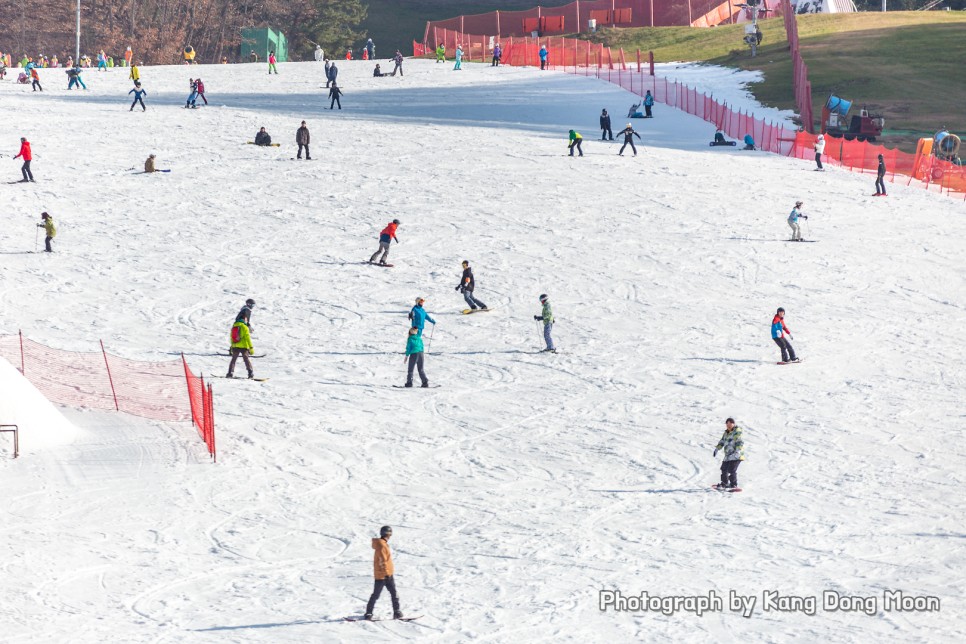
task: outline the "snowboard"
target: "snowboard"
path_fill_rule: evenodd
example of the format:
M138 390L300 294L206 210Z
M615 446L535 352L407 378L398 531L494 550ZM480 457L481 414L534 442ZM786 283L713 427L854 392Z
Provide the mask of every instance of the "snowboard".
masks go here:
M406 387L403 385L393 385L394 388L407 389L420 389L425 388L423 387L414 385L413 387ZM429 387L424 387L429 389L435 388L439 388L442 386L440 385L430 385Z
M709 146L713 147L722 146L736 146L738 142L734 141L730 141L723 143L717 143L713 141L709 143Z
M818 240L807 240L801 239L803 240L783 240L783 241L791 243L791 242L798 243L817 243Z
M486 312L491 310L490 308L486 308L484 309L466 309L462 310L462 314L466 315L481 312Z
M888 196L887 193L882 193L880 194L876 194L870 195L873 197L881 197Z
M33 181L15 180L17 181L12 181L7 183L11 185L22 183L35 183L35 181Z
M383 618L374 618L370 620L367 620L363 617L344 617L343 619L348 622L361 622L370 621L374 622L383 621L393 621L408 622L416 620L422 617L420 614L419 616L405 617L397 619Z
M799 363L803 361L800 357L795 360L789 361L780 361L775 364L779 365L785 365L790 364Z
M720 484L714 484L710 487L713 489L724 492L725 491L733 493L737 492L741 492L743 490L740 488L728 488L724 489L720 488Z
M280 147L280 143L272 143L265 146L260 146L263 147ZM254 141L248 141L247 144L256 145Z
M266 356L265 352L262 354L249 354L249 358L262 358ZM230 351L229 353L221 354L220 355L227 357L231 357Z
M370 265L377 266L385 268L390 268L394 267L394 264L381 264L376 262L372 262L366 261L368 262L363 262Z
M265 382L269 380L269 378L254 378L240 377L235 377L229 378L225 376L209 376L209 378L217 378L229 380L233 380L246 381L251 380L255 382Z

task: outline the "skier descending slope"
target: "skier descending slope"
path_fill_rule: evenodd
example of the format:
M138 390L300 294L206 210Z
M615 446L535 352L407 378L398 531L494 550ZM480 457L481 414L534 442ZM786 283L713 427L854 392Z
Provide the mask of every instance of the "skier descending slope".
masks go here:
M727 428L714 449L713 455L716 457L719 450L724 450L724 459L721 465L721 482L716 488L720 490L741 491L738 486L737 471L741 461L745 460L744 445L741 428L737 426L733 418L728 418L725 423Z
M624 142L619 152L619 156L623 156L624 150L628 144L631 146L634 156L637 156L637 152L633 142L633 136L637 136L641 140L640 134L635 131L629 122L623 131L618 132L618 138L622 135L624 136Z
M375 263L381 251L382 255L379 264L385 266L392 266L386 263L388 257L391 241L394 240L399 243L396 233L397 228L401 223L398 219L394 219L381 231L379 239L379 248L370 258L369 263Z
M374 590L367 603L365 615L365 620L372 620L374 607L384 587L389 591L393 607L394 619L402 619L403 615L400 609L400 605L394 581L394 568L391 551L388 545L388 540L392 535L392 528L384 525L380 530L380 538L372 538L372 547L374 551Z
M417 329L417 335L421 337L423 332L426 321L428 321L435 326L436 322L425 310L423 307L425 300L421 297L417 297L414 305L409 314L409 320L411 320L413 328Z
M785 364L791 362L799 362L794 350L789 341L792 338L790 330L785 326L784 322L785 310L782 308L778 308L771 325L771 334L774 341L780 348L782 360L780 364ZM788 334L788 339L784 338L786 333Z
M542 351L556 353L551 333L552 328L554 321L553 315L547 294L541 294L539 300L542 305L542 311L540 316L535 315L534 319L543 322L544 328L544 337L546 344L546 348Z

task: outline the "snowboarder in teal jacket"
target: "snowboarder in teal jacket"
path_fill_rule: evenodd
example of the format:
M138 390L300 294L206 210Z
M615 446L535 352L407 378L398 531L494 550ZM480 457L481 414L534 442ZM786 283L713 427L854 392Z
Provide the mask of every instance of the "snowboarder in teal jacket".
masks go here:
M733 418L728 418L725 423L727 428L713 451L715 458L719 450L724 450L724 459L721 465L721 481L718 489L738 488L737 471L738 467L745 458L743 437L741 428L737 426Z
M429 384L428 380L424 372L424 345L418 329L414 326L409 331L409 335L407 343L406 352L408 360L408 367L407 380L404 387L413 387L413 376L414 368L417 369L423 388L428 388Z

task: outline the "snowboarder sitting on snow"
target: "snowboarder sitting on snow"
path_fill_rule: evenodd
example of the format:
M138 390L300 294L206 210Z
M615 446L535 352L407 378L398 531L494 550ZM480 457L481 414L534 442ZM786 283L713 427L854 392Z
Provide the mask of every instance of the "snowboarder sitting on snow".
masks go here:
M373 73L373 77L384 77L389 75L384 73L381 70L380 64L376 64Z
M390 592L394 614L394 619L400 619L404 616L401 611L394 581L394 567L390 549L387 542L392 535L392 528L384 525L380 530L380 538L372 538L372 547L374 551L374 574L375 580L373 592L366 606L365 620L372 620L374 607L384 587Z
M775 343L780 347L782 363L795 362L799 360L796 356L795 352L789 341L792 338L790 330L785 326L784 322L785 310L782 308L778 308L771 325L771 335ZM784 338L787 332L788 338Z
M755 142L751 134L746 134L743 139L745 144L744 150L756 150Z
M408 361L408 365L407 380L404 386L410 389L413 385L413 376L414 368L418 370L422 388L429 388L429 383L424 371L424 347L421 335L421 331L414 326L409 331L406 349L406 354Z
M720 130L716 130L714 137L713 146L720 146L727 145L730 143L726 139L724 133Z
M52 252L51 243L52 239L56 236L56 228L53 219L47 212L43 212L41 216L42 218L42 223L38 223L37 226L45 229L45 252Z
M487 306L483 303L475 298L473 294L475 286L475 280L468 261L464 260L462 263L463 271L460 283L457 285L456 289L462 292L465 300L472 310L479 308L483 310L487 310Z
M155 166L155 162L156 154L150 154L144 165L144 173L153 173L157 171Z
M422 336L426 320L435 325L436 323L434 319L430 317L423 307L425 300L421 297L417 297L414 305L409 314L409 319L411 320L413 328L417 329L418 335Z
M808 220L807 215L802 214L800 209L803 204L803 201L797 201L794 208L790 213L787 220L788 224L792 230L792 236L791 241L804 241L801 234L801 229L798 221L800 218Z
M644 118L644 114L639 111L641 104L640 102L632 105L629 109L627 117L630 118Z
M622 156L624 150L629 143L632 148L633 154L635 157L637 154L632 138L636 136L641 139L640 135L635 131L629 122L623 131L618 132L618 137L622 135L624 136L624 142L618 154Z
M377 257L381 251L382 255L379 264L385 265L388 257L391 241L394 240L398 243L400 242L396 236L396 231L401 222L397 219L393 219L381 232L379 238L379 248L370 258L369 263L375 263Z
M542 305L542 311L540 316L535 315L533 319L544 322L544 337L547 347L542 351L547 352L556 352L552 338L551 332L554 321L553 315L547 294L541 294L539 300Z
M272 142L271 136L267 132L265 127L261 127L258 133L256 134L254 144L261 146L270 146Z
M727 428L713 451L715 458L719 450L724 450L724 459L721 465L721 481L718 489L733 489L738 487L737 472L738 467L745 458L744 451L744 446L741 428L737 426L733 418L728 418L725 423Z
M239 356L243 358L248 374L248 379L254 379L254 374L250 356L253 352L253 348L250 333L250 329L244 320L238 319L233 325L230 333L231 347L230 351L231 355L231 360L226 378L234 378L233 373L236 361Z

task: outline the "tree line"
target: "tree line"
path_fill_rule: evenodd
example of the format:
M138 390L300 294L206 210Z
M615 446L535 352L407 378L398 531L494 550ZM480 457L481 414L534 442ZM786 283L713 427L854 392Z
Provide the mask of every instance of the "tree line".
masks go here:
M81 54L96 55L101 49L116 59L121 58L126 47L131 46L137 60L149 64L168 64L180 61L183 48L190 45L196 52L196 61L204 63L219 62L225 57L234 62L238 60L242 28L268 26L284 33L288 41L289 58L293 60L309 59L317 43L332 53L361 45L367 34L358 27L367 16L367 6L359 0L81 0ZM18 56L73 54L75 46L76 0L35 0L31 2L0 0L0 51Z

